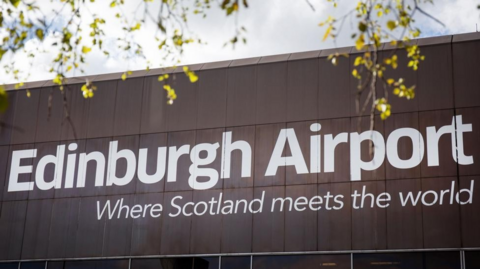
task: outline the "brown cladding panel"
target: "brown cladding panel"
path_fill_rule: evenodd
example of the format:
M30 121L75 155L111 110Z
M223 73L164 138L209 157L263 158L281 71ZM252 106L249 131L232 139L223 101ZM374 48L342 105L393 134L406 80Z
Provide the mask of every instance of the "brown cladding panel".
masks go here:
M300 158L303 156L308 172L303 174L301 173L297 173L296 167L292 165L286 166L286 185L313 184L317 184L317 173L311 170L319 168L313 168L311 162L311 157L313 153L317 158L321 159L321 152L319 152L319 148L316 148L312 154L311 151L311 136L314 135L320 134L320 132L312 132L310 127L317 122L310 121L306 122L302 122L288 123L287 126L288 129L294 129L301 152ZM286 150L286 156L292 156L291 146L287 143ZM317 145L320 145L320 139L315 138ZM317 167L318 163L313 165Z
M87 135L88 138L105 137L112 136L113 134L115 107L115 103L117 91L117 86L118 80L111 81L105 81L96 83L97 90L93 93L96 95L88 100L88 112Z
M431 162L434 161L435 156L432 154L428 155L428 146L427 127L434 127L435 129L433 133L437 133L442 126L452 125L452 121L454 114L454 110L436 110L438 111L419 112L419 124L420 130L425 142L425 155L421 163L421 173L422 177L453 176L457 176L457 165L452 155L452 147L456 147L452 143L452 134L448 133L442 135L438 141L438 145L432 139L432 150L438 146L438 166L434 165L428 166L428 160L430 156Z
M413 145L412 140L408 137L403 137L398 140L396 147L391 149L386 146L387 155L385 160L386 168L386 178L390 180L391 179L420 178L420 165L407 169L397 168L392 165L388 158L388 154L396 154L402 160L408 160L412 158L413 150ZM391 133L401 128L411 128L419 131L419 122L418 113L414 112L415 113L403 113L391 115L385 122L385 140L386 144ZM419 139L425 139L418 136L415 142L420 143ZM389 153L389 150L395 150L397 152ZM425 141L424 143L424 153L425 151ZM423 158L426 158L425 153Z
M195 140L196 136L195 131L186 131L184 132L172 132L168 134L168 144L169 146L168 151L169 159L171 160L166 160L170 167L167 170L165 185L165 191L185 191L192 190L188 183L188 180L190 176L189 168L192 164L190 153L192 149L196 144ZM172 169L175 161L173 158L173 152L177 152L183 145L188 145L189 147L188 153L179 156L176 162L176 171ZM171 181L169 182L169 177L171 177Z
M107 191L106 183L107 179L108 164L109 148L110 138L100 138L96 139L90 139L86 141L85 150L79 148L77 152L81 152L78 156L78 170L82 165L85 169L78 172L75 177L76 181L74 181L74 191L79 196L94 196L105 195ZM87 162L85 159L82 163L80 157L81 153L89 154L93 152L100 152L105 158L99 158L100 164L94 159ZM98 170L99 175L103 177L98 179L102 186L96 186L97 177L96 179L97 169L102 169L102 163L104 163L104 169L103 174ZM81 175L84 175L85 180L84 187L79 187L79 183Z
M354 66L355 61L357 57L361 57L362 54L355 53L357 54L350 54L350 71L356 69L361 78L361 80L354 77L351 73L343 78L350 81L349 87L350 91L349 98L351 100L344 100L342 104L338 104L343 108L349 109L351 117L365 116L369 116L371 111L372 103L372 98L369 98L370 88L370 83L366 86L364 85L369 75L367 70L363 67L358 66ZM375 87L376 97L379 98L384 97L384 92L382 87L381 89L382 84L377 78ZM359 86L362 90L359 95ZM378 115L378 111L375 110L374 113ZM356 106L358 101L358 107Z
M285 197L291 197L293 202L292 205L292 210L289 210L288 205L289 202L286 202L285 215L285 251L315 251L317 248L317 211L310 208L309 203L313 197L317 195L317 189L310 185L301 185L297 186L287 186Z
M2 204L0 218L0 238L3 238L0 241L0 260L19 260L21 255L22 247L22 243L24 235L24 228L26 216L27 201L13 201L11 202L3 202Z
M438 200L435 204L428 206L427 204L433 202L435 198L432 192L422 195L421 199L427 203L422 206L423 215L424 247L427 248L456 248L461 246L460 207L454 199L452 204L450 204L450 200L452 181L455 185L454 190L455 194L458 190L458 182L456 177L443 177L441 178L422 178L422 191L425 193L429 191L437 192L436 193ZM443 199L441 199L441 192L446 190L449 190L443 195Z
M480 227L480 206L478 202L480 193L480 176L469 176L467 177L460 177L459 181L460 183L460 189L463 190L459 197L459 201L464 204L460 206L461 220L462 243L462 247L468 248L469 247L480 247L480 231L478 227ZM473 186L473 193L470 191Z
M106 190L106 194L109 195L132 194L135 193L135 188L138 181L137 173L137 169L139 146L139 136L124 136L120 137L114 137L112 141L118 141L117 148L117 152L121 152L123 150L130 150L135 157L133 161L129 165L131 170L127 170L127 162L125 158L118 158L115 165L114 163L113 154L112 148L108 156L106 154L106 159L112 159L110 164L107 163L107 173L110 172L107 176L105 181L107 186ZM115 175L119 180L118 185L113 182L111 186L109 186L108 177L113 178ZM131 178L131 180L127 184L123 185L124 177L126 182ZM132 175L132 177L126 177L128 175ZM116 166L114 171L113 166Z
M256 89L257 89L256 102L256 124L262 124L282 122L286 121L287 85L287 62L278 62L280 63L263 64L257 66Z
M467 132L457 133L457 146L460 151L460 147L459 143L460 139L460 135L462 135L463 143L463 153L467 158L471 156L473 159L473 163L466 165L458 164L458 171L459 175L480 175L480 144L478 139L480 136L480 108L469 108L457 109L456 113L457 117L462 115L462 124L465 125L471 124L471 131ZM459 119L457 119L456 124L457 130L459 130Z
M285 166L279 166L274 176L265 176L267 169L269 163L279 135L281 130L285 128L286 124L275 124L271 125L260 125L256 126L255 149L255 167L254 172L255 174L254 185L257 186L285 185ZM282 153L285 153L285 148ZM281 156L285 156L284 154Z
M16 106L17 92L13 91L9 91L8 93L7 91L8 97L8 107L5 112L1 113L0 114L0 122L4 124L0 124L0 145L6 145L10 144L13 130L14 126L14 120L15 110Z
M167 138L167 133L161 133L159 134L149 134L140 136L140 149L147 149L146 163L142 162L140 167L140 156L137 154L137 170L135 178L139 177L136 181L136 193L163 192L165 187L164 185L167 179L167 167L168 163L167 159L168 155ZM141 170L143 176L143 170L149 177L145 177L140 180L139 170ZM165 155L160 155L160 159L158 154L163 152L158 148L164 148ZM144 182L149 182L148 184Z
M3 197L4 189L7 188L8 178L9 175L7 173L8 169L9 157L9 147L7 146L0 146L0 201L2 201Z
M412 203L407 197L410 192L413 194L413 199L420 192L422 188L420 179L408 179L404 180L387 180L386 185L386 191L392 195L392 200L389 207L387 207L387 249L418 249L423 248L423 221L422 208L420 204L414 205ZM409 201L411 202L401 202L403 201Z
M377 168L371 171L361 170L361 180L384 180L386 174L385 170L386 162L386 156L384 156L383 163ZM359 135L365 132L370 131L370 117L362 117L360 118L351 118L351 132L359 133ZM360 146L361 154L361 158L363 162L368 162L372 161L376 152L377 145L374 145L374 150L370 153L370 141L371 135L368 135L369 139L362 141ZM379 117L375 115L374 124L374 130L380 133L385 141L385 132L384 121ZM349 141L350 146L352 145L351 136L350 134ZM385 146L385 144L382 145Z
M167 130L171 131L190 130L196 128L197 114L197 104L198 94L198 83L193 83L183 74L175 74L171 76L173 79L167 81L176 92L177 98L172 105L167 106L166 110L168 119L167 124Z
M253 188L242 188L240 189L227 189L223 191L223 199L225 204L230 203L226 201L229 200L233 202L233 214L226 214L222 216L222 222L221 239L222 243L221 248L221 253L248 253L252 251L252 224L253 214L250 212L249 207L253 198ZM252 203L252 209L255 210L255 204L258 208L258 203ZM226 213L229 209L225 209Z
M196 129L212 128L216 128L225 126L226 103L227 93L227 70L224 68L220 69L206 70L199 71L198 100L197 122Z
M48 185L54 184L54 185L58 184L55 178L57 173L56 169L57 169L55 162L59 163L64 156L57 156L57 149L60 143L56 142L49 142L45 143L35 144L34 148L37 150L36 158L33 159L33 171L31 175L31 181L35 183L33 190L29 194L29 200L38 199L45 199L54 198L55 186L52 186L52 188L45 190L40 189L37 182L41 181L38 179L37 181L37 171L39 171L39 163L42 158L49 155L49 157L54 156L52 160L54 162L50 162L44 166L43 181ZM65 153L67 149L65 146ZM61 181L61 178L57 179ZM61 186L63 187L63 183Z
M326 184L318 184L318 196L322 197L323 201L321 208L318 212L318 250L321 251L344 250L348 250L352 248L352 233L351 194L351 183L330 183ZM338 196L337 200L342 201L343 203L343 208L337 209L342 206L340 203L334 203L335 196Z
M287 91L287 121L312 120L317 119L318 95L318 58L299 61L292 61L288 62Z
M148 133L165 132L167 129L167 117L166 113L168 104L167 103L166 92L163 88L164 83L158 81L158 76L151 76L145 77L141 112L141 133Z
M351 118L343 118L341 119L322 120L318 122L321 124L321 129L319 133L321 134L321 153L322 151L321 160L321 173L318 174L318 183L337 182L350 182L350 153L349 134L351 127ZM329 141L331 148L327 148L327 137L340 142L346 135L346 141L339 143L334 147L334 143ZM333 171L326 169L326 165L327 158L332 163ZM333 153L333 158L331 157L330 153Z
M209 158L215 157L213 162L209 164L200 165L196 165L191 169L186 167L181 169L190 174L190 177L195 177L193 183L196 189L206 189L202 185L208 182L212 182L210 178L201 175L205 173L200 170L207 169L213 169L217 175L217 182L213 185L212 189L223 189L223 179L221 179L221 165L222 157L221 159L222 151L222 135L225 129L208 129L206 130L198 130L196 133L196 139L195 144L198 145L205 143L210 144L217 144L217 149L215 150L213 155L209 156L207 155L207 151L192 148L190 157L195 157L196 162ZM194 173L190 173L191 170Z
M188 191L186 192L168 192L164 194L164 208L161 238L161 249L160 253L163 255L176 254L190 254L190 246L191 224L192 218L182 216L178 209L173 207L171 203L174 202L176 206L182 207L187 203L193 200L193 191ZM176 200L172 201L176 196Z
M76 235L77 225L79 221L79 215L80 198L72 198L70 199L55 199L53 203L51 225L48 246L48 258L69 258L74 257L76 240ZM96 212L90 212L94 214Z
M105 229L105 224L107 217L107 212L104 212L104 214L100 220L98 220L97 203L99 203L101 210L103 209L109 197L101 196L103 197L87 197L81 199L78 218L79 219L77 227L75 250L75 258L86 257L98 257L102 256L102 252Z
M254 199L263 199L263 206L262 211L254 214L253 217L253 231L252 252L279 252L284 251L284 244L285 240L284 236L285 232L285 212L279 209L281 203L276 202L276 208L272 211L272 203L274 198L285 198L285 186L278 186L274 187L254 188ZM258 201L254 206L258 206Z
M480 91L477 90L480 86L480 76L478 76L478 71L480 68L480 42L476 41L477 42L469 42L453 43L453 74L455 102L455 107L463 107L480 106Z
M87 124L89 105L91 100L85 98L81 90L82 84L74 84L76 85L66 86L63 93L67 96L68 113L71 121L64 120L61 127L61 139L64 140L82 139L86 138L87 128Z
M378 206L379 204L384 206L390 202L384 200L380 200L376 197L384 198L385 196L380 197L379 195L385 192L385 184L384 180L379 182L358 182L352 183L352 194L355 194L356 190L358 195L356 198L352 198L352 249L366 249L370 250L375 249L386 249L387 243L386 208L382 208ZM363 191L365 186L365 193Z
M39 107L40 89L31 89L30 92L30 97L27 97L26 91L17 91L17 99L15 109L15 116L13 125L15 126L12 133L12 144L21 144L30 143L34 142L36 130L37 116L38 111ZM47 106L43 109L47 110Z
M401 78L404 80L405 86L410 87L417 84L417 90L418 92L417 72L410 67L407 66L410 60L407 56L407 52L404 50L387 50L381 52L380 55L381 59L390 58L395 54L397 55L397 61L398 67L395 69L393 69L389 66L385 72L384 79L393 79L397 81ZM419 108L418 106L419 100L418 96L412 99L408 99L404 97L399 97L393 93L393 88L389 88L385 89L384 86L383 82L380 85L376 84L379 90L378 92L381 97L385 97L385 90L388 94L387 99L391 105L391 109L392 113L416 112ZM424 68L422 67L423 61L420 65L420 69Z
M28 201L26 220L23 239L22 250L22 259L41 259L47 256L51 221L51 216L53 204L53 199L48 199L44 200Z
M106 219L105 226L105 230L103 240L103 244L102 257L115 257L126 256L130 254L130 248L132 236L132 226L133 220L132 213L132 209L138 210L138 206L134 208L134 195L123 195L121 196L107 196L105 201L110 201L112 208L118 203L118 207L117 210L111 219L108 218L107 211L102 218ZM102 203L100 209L102 210ZM91 214L96 212L90 212Z
M234 147L237 141L246 141L250 146L250 155L246 151L244 156L244 153L240 150L235 150L231 151L230 160L230 173L227 179L227 174L223 171L225 173L222 174L224 189L234 188L253 187L254 181L254 161L255 139L255 126L247 126L243 127L226 128L226 132L231 132L232 136L231 141ZM248 158L249 155L251 158L250 169L250 177L242 177L242 168L248 164L242 162L242 158ZM228 155L224 148L222 148L223 154ZM224 163L225 167L229 164Z
M193 191L193 201L195 204L195 210L193 206L189 206L187 213L193 212L193 216L189 217L181 216L184 218L191 218L192 222L191 226L190 247L190 253L195 254L201 254L220 253L221 245L221 232L222 225L221 204L218 203L220 195L223 190L202 190L198 191ZM208 203L214 198L218 202L216 203Z
M124 81L119 81L117 85L117 91L115 104L114 127L114 135L117 136L138 134L140 130L142 104L144 77L140 78L131 78Z
M228 68L227 102L226 109L226 126L233 126L255 124L256 120L256 66L246 66L242 67Z
M12 161L12 157L13 151L25 150L29 150L34 149L34 144L26 144L24 145L14 145L10 146L9 151L7 171L5 181L5 186L3 190L3 201L22 200L27 200L29 195L30 191L23 191L9 192L9 179L11 171ZM17 182L22 183L33 182L32 180L33 178L32 173L23 173L18 175ZM24 158L20 163L21 166L33 166L33 158Z
M41 88L40 91L39 103L36 126L37 125L35 141L36 142L59 141L61 134L61 127L63 120L64 113L63 98L62 93L58 87L48 87L44 88Z
M332 64L327 58L319 58L319 80L318 84L319 88L318 97L318 118L323 119L345 117L349 117L350 113L351 97L349 77L351 76L350 70L349 59L342 56L338 58L338 65L334 66Z
M454 100L452 74L452 56L451 43L446 44L421 47L421 54L425 56L425 60L421 62L417 71L418 73L418 84L415 91L418 99L420 110L428 110L453 108L454 104Z
M160 251L162 238L161 234L162 230L162 219L165 219L164 210L158 211L160 207L155 204L161 204L163 210L163 203L164 193L150 193L148 194L139 194L135 195L135 204L144 205L151 205L146 212L145 217L140 217L133 220L132 234L130 255L156 255L160 254ZM159 213L161 217L156 217Z
M55 189L55 198L75 197L81 196L82 192L85 192L84 188L77 188L78 176L79 174L78 169L79 171L80 154L85 152L86 144L86 140L77 140L75 141L64 141L60 143L65 146L65 155L63 163L63 174L61 179L62 181L62 188ZM69 159L74 160L75 166L70 166L68 165ZM73 175L73 178L67 177L67 175ZM90 165L94 166L94 161L92 161ZM85 185L89 187L90 183L87 183ZM91 180L94 180L93 176ZM91 185L95 185L92 182Z

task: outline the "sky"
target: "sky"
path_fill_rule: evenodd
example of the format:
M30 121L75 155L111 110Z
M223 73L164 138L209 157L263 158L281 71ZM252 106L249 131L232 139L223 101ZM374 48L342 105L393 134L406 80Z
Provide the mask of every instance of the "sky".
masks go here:
M212 8L204 19L199 16L189 18L189 29L208 44L195 44L186 46L182 58L181 64L192 64L270 55L348 46L354 45L350 35L355 23L347 21L335 45L332 41L322 42L322 37L325 29L318 26L319 22L324 21L330 14L339 17L352 8L355 1L339 1L339 6L335 9L325 0L310 0L313 10L305 0L249 0L249 8L242 10L237 18L228 17L216 8ZM480 12L477 8L478 0L433 0L434 4L423 4L424 9L435 16L444 23L445 27L418 13L415 17L417 24L422 31L421 37L425 37L472 32L476 31L476 24L480 22ZM88 54L85 75L92 75L145 69L146 65L144 60L128 61L115 55L107 60L101 52L95 50ZM160 62L156 43L152 42L153 27L147 25L138 32L136 39L144 45L144 50L148 60L152 62L152 67L156 67ZM36 58L28 81L38 81L52 78L52 74L48 72L54 52L46 48L46 52ZM98 1L92 9L101 11L101 15L107 18L106 32L108 37L106 46L116 46L115 41L118 34L109 22L114 20L114 11L108 8L109 1ZM247 45L239 44L233 50L231 46L224 47L224 43L232 37L236 22L247 29L246 35ZM21 66L28 67L28 62L25 57L15 56L14 60ZM16 82L12 77L2 74L0 78L0 84ZM50 1L41 1L42 8L50 9ZM34 42L29 42L26 47L34 48L39 45ZM132 3L137 1L129 0L126 3ZM77 73L71 75L77 76L82 74ZM174 63L162 63L169 65Z

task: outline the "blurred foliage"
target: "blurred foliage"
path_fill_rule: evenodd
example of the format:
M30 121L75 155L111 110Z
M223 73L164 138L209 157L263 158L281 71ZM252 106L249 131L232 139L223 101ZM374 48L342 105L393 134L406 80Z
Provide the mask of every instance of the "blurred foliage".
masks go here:
M356 52L351 52L356 55L352 69L352 76L358 80L356 103L357 113L361 115L368 109L370 117L370 129L374 128L374 118L376 110L380 115L381 119L387 119L391 114L392 107L389 101L389 92L398 97L402 98L411 99L415 97L415 85L407 85L404 78L395 78L385 75L396 73L386 71L389 69L394 70L398 68L399 50L405 50L408 60L407 67L415 71L419 68L420 63L425 60L425 56L421 54L420 48L411 40L420 36L421 31L415 24L414 14L419 13L443 25L443 24L431 15L423 10L422 5L433 4L433 0L364 0L355 2L356 7L346 12L344 16L337 18L330 16L319 25L326 28L323 40L331 38L335 40L338 36L346 19L356 21L356 29L351 33L351 37L355 43ZM334 65L338 65L340 56L348 57L350 56L336 53L331 55L327 58ZM384 45L389 46L391 50L385 50L381 58L379 53ZM383 97L377 97L379 92L377 87L383 87ZM331 3L337 8L337 0L326 0ZM366 96L363 102L361 96Z
M192 16L206 17L209 9L218 8L227 16L236 16L241 9L249 7L247 0L224 0L219 3L208 0L140 0L132 1L116 0L106 1L84 0L61 0L39 1L15 0L0 0L0 60L5 72L19 82L15 85L16 89L25 88L30 73L13 60L16 53L27 53L31 69L34 64L34 58L47 51L40 48L47 48L49 53L56 55L50 59L50 71L54 76L53 82L63 93L68 84L68 76L77 76L78 72L83 73L87 63L86 56L94 50L100 51L106 57L123 57L128 67L128 62L140 58L147 62L146 70L150 70L150 63L145 57L142 44L138 41L137 33L147 25L155 27L148 42L154 42L158 48L158 57L161 58L160 68L165 64L178 63L186 45L203 41L188 29L188 19ZM163 86L170 105L178 97L169 80L169 75L176 67L163 69L165 74L158 77L159 81L163 81ZM235 24L233 36L227 43L233 46L240 40L246 42L244 35L246 31L244 27ZM85 80L81 90L85 98L93 98L97 89L92 81ZM0 111L4 111L8 105L4 86L0 86ZM197 74L186 66L182 70L192 83L198 80ZM107 32L111 41L111 33L119 33L114 45L106 46ZM119 78L125 80L133 73L127 69ZM114 14L113 21L106 26L107 14ZM32 50L27 44L33 40L36 48ZM135 11L131 9L132 5L136 6ZM105 6L99 10L98 6ZM27 90L27 96L31 93Z

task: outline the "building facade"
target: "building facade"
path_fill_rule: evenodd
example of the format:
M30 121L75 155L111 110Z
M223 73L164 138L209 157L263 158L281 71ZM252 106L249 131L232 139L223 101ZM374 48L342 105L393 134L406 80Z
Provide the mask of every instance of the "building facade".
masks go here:
M4 124L0 137L0 269L101 268L121 269L186 268L258 269L263 268L418 268L465 269L480 268L480 34L473 33L415 40L426 58L417 72L408 69L404 52L399 52L399 68L391 76L404 78L408 84L416 84L416 97L410 101L390 95L392 114L385 122L376 117L374 130L370 130L368 116L357 114L355 107L357 80L350 75L356 52L353 47L193 65L189 68L197 72L200 81L191 84L179 68L170 72L169 82L179 95L172 106L167 104L163 83L157 79L165 70L136 71L124 82L115 74L88 77L98 88L93 99L84 99L80 88L85 78L72 78L62 93L48 81L27 84L32 96L26 97L25 90L8 91L11 106L2 117ZM326 58L333 52L351 54L334 67ZM380 52L381 58L393 51L386 44ZM66 120L63 100L67 100L70 120ZM374 153L369 152L370 143L375 147Z

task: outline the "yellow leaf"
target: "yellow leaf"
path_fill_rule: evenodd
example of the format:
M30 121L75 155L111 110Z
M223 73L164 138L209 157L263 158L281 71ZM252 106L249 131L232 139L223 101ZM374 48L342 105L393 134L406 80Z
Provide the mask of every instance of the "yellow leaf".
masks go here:
M125 73L123 73L121 77L121 78L123 81L127 79L127 74Z
M331 32L333 28L332 24L331 26L330 24L329 26L326 30L324 35L322 41L325 41L327 39Z
M388 79L387 82L390 86L391 85L395 82L395 80L391 78L392 79Z
M84 53L85 54L90 52L91 50L92 49L86 46L83 46L82 49L82 53Z
M363 60L364 59L360 56L357 56L354 63L354 66L358 66L358 65L362 64Z

